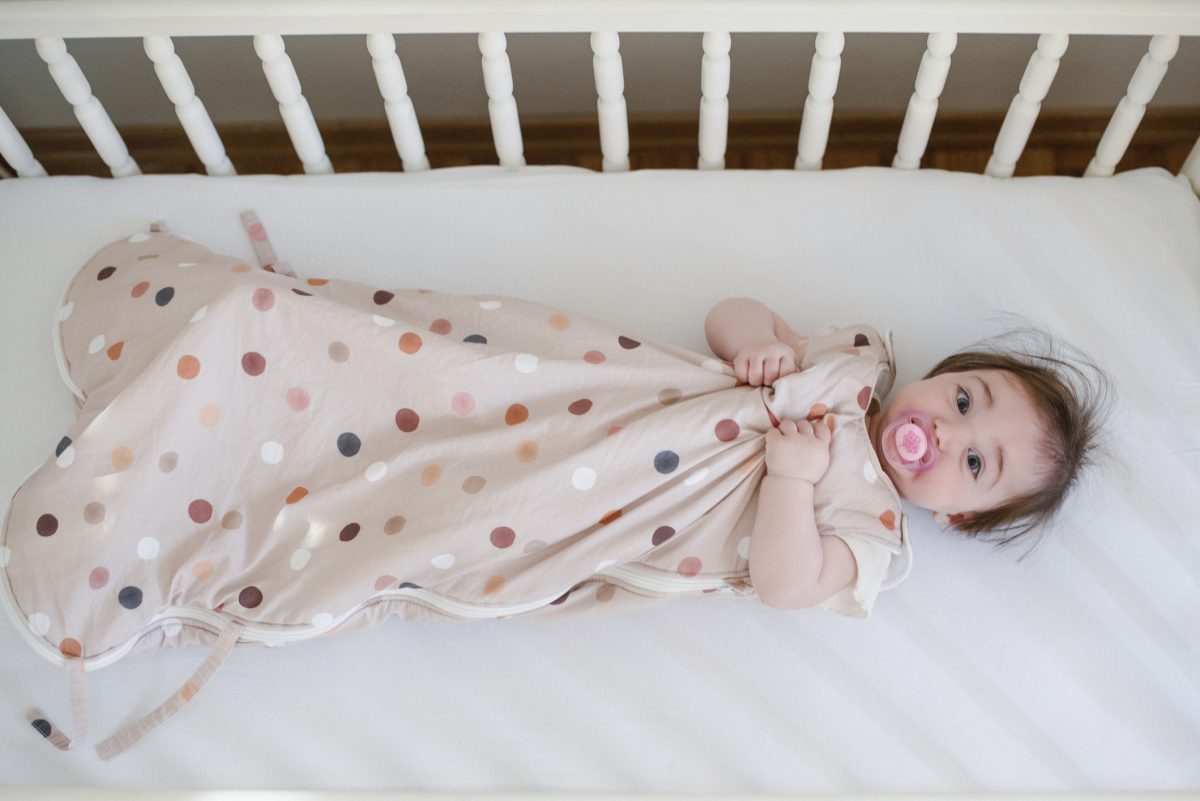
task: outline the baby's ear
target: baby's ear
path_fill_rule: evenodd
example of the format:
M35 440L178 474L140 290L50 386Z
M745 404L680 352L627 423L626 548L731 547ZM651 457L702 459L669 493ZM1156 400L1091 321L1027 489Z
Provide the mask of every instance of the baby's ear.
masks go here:
M934 512L933 516L935 521L940 525L945 526L951 526L960 524L970 519L971 513L953 513L948 515L941 512Z

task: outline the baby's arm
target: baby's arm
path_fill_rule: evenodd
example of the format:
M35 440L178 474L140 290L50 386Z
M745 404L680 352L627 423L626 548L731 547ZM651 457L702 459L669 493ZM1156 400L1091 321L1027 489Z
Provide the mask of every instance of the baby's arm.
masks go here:
M820 536L816 526L813 502L814 485L828 469L831 433L822 421L796 421L785 419L767 434L767 475L761 484L749 555L751 578L760 601L773 608L794 609L816 605L856 580L857 568L853 553L839 537Z
M719 303L711 309L705 320L706 337L714 354L734 364L738 378L754 386L769 385L775 380L799 369L800 358L803 352L802 340L780 316L760 302L749 298L730 298Z

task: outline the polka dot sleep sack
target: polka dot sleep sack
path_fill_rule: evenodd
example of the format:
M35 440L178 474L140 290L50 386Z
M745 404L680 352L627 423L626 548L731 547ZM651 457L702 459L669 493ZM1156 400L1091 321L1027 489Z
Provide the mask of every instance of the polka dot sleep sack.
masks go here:
M781 417L821 419L833 430L831 468L815 491L818 529L847 539L859 561L859 581L823 605L837 613L865 618L878 591L903 581L912 558L899 501L868 445L863 415L890 389L894 368L889 344L868 326L824 330L806 342L801 370L765 388L740 384L727 363L556 307L509 297L451 295L425 289L378 289L355 281L296 277L287 270L253 267L156 227L104 247L73 277L55 321L60 368L78 398L78 419L12 497L0 542L3 603L27 642L66 671L75 719L70 737L35 709L28 719L50 742L66 750L85 739L87 713L85 673L149 648L203 645L212 649L196 673L152 713L98 745L103 759L121 752L192 699L237 643L276 645L399 617L463 620L598 613L695 593L753 598L747 559L768 429Z

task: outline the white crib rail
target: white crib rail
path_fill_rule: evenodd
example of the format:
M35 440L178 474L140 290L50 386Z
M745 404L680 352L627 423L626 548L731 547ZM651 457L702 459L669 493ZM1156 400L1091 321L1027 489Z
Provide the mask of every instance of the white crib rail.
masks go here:
M276 4L216 4L203 0L124 0L101 3L83 0L0 3L0 38L32 38L100 155L117 177L139 172L122 139L63 43L63 37L141 36L196 151L211 174L233 173L219 139L166 36L251 35L292 140L306 172L332 172L321 136L283 45L282 34L369 34L368 45L396 146L407 171L430 166L395 47L394 33L477 33L497 155L502 166L524 166L524 149L504 31L541 32L591 31L603 170L629 169L629 134L618 32L703 32L698 168L723 169L728 133L731 32L818 31L794 168L820 169L827 143L846 32L924 32L929 35L893 160L893 168L919 169L959 33L1040 33L1040 38L996 139L986 175L1012 177L1071 34L1146 35L1153 38L1084 175L1110 176L1124 154L1183 36L1200 36L1200 2L1189 0L1061 0L1043 5L969 0L714 0L699 6L686 0L647 0L621 4L562 3L551 0L509 0L501 7L483 0L343 0L337 3L305 0ZM45 173L0 109L0 151L22 178ZM1200 195L1200 138L1181 171Z

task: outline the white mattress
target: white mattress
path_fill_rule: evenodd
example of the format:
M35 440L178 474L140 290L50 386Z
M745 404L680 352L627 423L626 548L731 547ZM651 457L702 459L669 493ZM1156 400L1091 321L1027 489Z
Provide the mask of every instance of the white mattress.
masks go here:
M881 595L871 619L858 623L818 610L784 612L739 599L692 599L625 616L555 622L393 623L278 649L238 648L193 703L129 752L102 764L90 746L65 754L47 746L23 718L33 704L70 729L66 675L33 653L7 619L0 627L0 784L118 787L766 793L1174 790L1200 787L1200 334L1200 204L1184 180L1154 167L1103 179L1046 177L999 180L963 173L862 168L844 171L598 174L572 168L475 168L409 174L270 177L149 176L124 179L58 178L0 181L0 372L4 394L0 428L0 502L53 450L76 410L56 366L50 331L61 293L80 265L101 246L159 220L218 251L254 259L237 214L254 207L279 251L302 277L337 276L379 285L526 297L621 323L630 331L706 352L703 316L725 296L755 296L781 313L798 332L859 321L894 331L899 383L918 379L940 356L1001 330L1003 311L1045 323L1111 371L1122 393L1109 432L1113 460L1087 480L1040 550L1025 560L941 530L922 509L908 508L916 562L907 582ZM146 713L193 672L205 650L141 653L90 675L93 742Z

